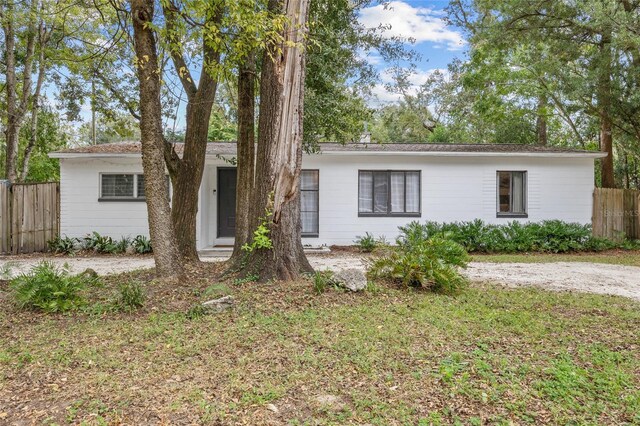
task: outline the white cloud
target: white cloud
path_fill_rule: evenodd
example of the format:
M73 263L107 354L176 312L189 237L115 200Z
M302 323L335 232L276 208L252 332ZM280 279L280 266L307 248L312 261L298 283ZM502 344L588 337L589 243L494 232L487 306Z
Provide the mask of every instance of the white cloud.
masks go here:
M402 1L393 1L385 5L378 5L363 9L360 14L360 21L366 28L376 28L380 26L389 27L384 33L388 37L398 37L414 39L416 43L429 42L436 43L435 47L445 47L449 50L459 50L463 48L466 42L460 33L448 27L443 18L443 13L429 8L419 7L414 7Z

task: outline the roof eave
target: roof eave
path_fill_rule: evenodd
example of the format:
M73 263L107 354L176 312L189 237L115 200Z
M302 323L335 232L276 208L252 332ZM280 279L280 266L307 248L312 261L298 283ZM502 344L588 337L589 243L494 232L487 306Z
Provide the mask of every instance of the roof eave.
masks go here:
M605 158L608 154L600 152L464 152L420 151L325 151L320 153L321 155L336 156L359 156L363 155L372 156L424 156L447 157L533 157L556 158L590 158L594 159ZM67 152L53 152L48 154L49 158L63 159L84 158L82 159L93 158L141 158L141 153L89 153ZM234 153L208 153L207 158L215 158L219 155L237 155Z
M432 151L326 151L320 153L323 155L383 155L406 156L423 156L456 157L544 157L567 158L604 158L608 154L599 152L454 152Z

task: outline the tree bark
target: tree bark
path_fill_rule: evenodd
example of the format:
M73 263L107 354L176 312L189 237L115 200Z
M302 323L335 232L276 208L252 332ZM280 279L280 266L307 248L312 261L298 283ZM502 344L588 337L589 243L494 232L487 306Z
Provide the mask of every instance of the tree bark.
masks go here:
M615 188L614 162L613 153L613 123L610 115L611 105L611 64L612 60L611 43L611 31L605 31L599 47L600 51L599 71L600 75L598 86L598 109L600 117L600 150L608 155L601 160L601 184L603 188Z
M233 253L229 262L232 269L244 255L242 248L245 244L249 243L251 238L251 227L250 214L254 190L255 176L255 91L256 71L255 54L251 53L239 68L238 81L238 97L237 116L238 124L237 151L237 175L236 198L236 228Z
M165 159L170 171L173 185L172 220L178 238L178 248L181 258L188 263L199 263L197 249L197 218L199 194L205 164L209 122L216 94L218 81L209 71L209 67L219 62L220 54L211 47L204 37L202 41L203 59L198 86L196 86L183 56L181 41L177 39L176 30L179 11L171 3L162 3L169 37L170 51L175 70L179 77L187 95L186 122L184 149L182 158L178 159L171 150L165 150ZM209 14L208 25L218 25L222 17L222 9L217 6Z
M259 128L255 193L252 214L253 219L265 217L273 247L254 250L249 254L246 262L245 273L258 275L261 281L274 279L293 280L299 277L301 273L313 271L303 251L301 239L299 175L301 170L305 55L304 46L309 0L270 0L268 8L274 13L283 13L288 18L281 45L268 47L264 53L261 79Z
M145 192L147 205L149 226L157 273L164 278L179 278L183 273L183 268L178 255L176 234L171 219L171 212L166 182L163 152L164 139L162 125L160 96L161 92L161 75L159 68L155 35L150 25L153 21L154 7L154 0L131 0L131 11L134 33L134 44L137 61L137 71L139 82L140 110L141 118L140 122L143 168L145 179Z
M31 11L26 36L26 48L23 59L22 86L20 99L18 99L18 86L16 52L16 36L14 28L14 2L8 1L3 4L4 11L2 15L5 38L5 64L6 79L5 86L7 107L7 123L5 131L6 139L6 151L5 168L6 178L13 183L18 180L18 167L19 135L26 113L31 93L32 67L34 57L37 8L36 0L32 0L30 7Z
M31 127L29 140L24 152L20 177L20 181L25 181L29 170L29 165L32 152L37 142L37 138L38 118L41 105L40 100L41 92L44 82L46 70L45 55L45 46L48 40L48 35L43 22L41 22L39 28L39 39L40 49L38 63L38 75L34 92L32 99L31 112Z
M548 100L546 95L542 94L538 98L536 125L537 144L541 146L546 146L548 143L547 116L546 110L548 105Z

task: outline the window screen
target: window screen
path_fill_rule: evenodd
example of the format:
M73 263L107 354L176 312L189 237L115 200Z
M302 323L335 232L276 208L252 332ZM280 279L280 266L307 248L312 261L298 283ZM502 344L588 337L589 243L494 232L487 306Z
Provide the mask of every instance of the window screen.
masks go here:
M134 198L134 175L130 174L103 174L101 177L101 198Z

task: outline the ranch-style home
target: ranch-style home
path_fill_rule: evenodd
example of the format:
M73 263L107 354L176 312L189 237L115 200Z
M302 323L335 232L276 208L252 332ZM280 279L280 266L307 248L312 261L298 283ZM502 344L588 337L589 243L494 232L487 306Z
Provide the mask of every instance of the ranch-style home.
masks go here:
M327 144L320 144L320 153L303 155L301 186L301 205L303 244L311 246L350 245L366 232L392 240L398 235L398 227L414 220L447 222L480 219L489 223L505 223L511 221L538 221L554 219L585 224L591 222L594 181L594 160L603 157L602 153L550 147L514 145L462 144ZM140 144L135 142L88 146L52 153L51 157L60 159L61 186L61 235L81 237L93 231L116 238L148 233ZM236 155L236 143L208 143L206 165L200 192L197 225L198 249L232 245L234 236L236 172L229 161ZM182 144L176 144L176 151L181 152Z

